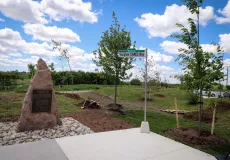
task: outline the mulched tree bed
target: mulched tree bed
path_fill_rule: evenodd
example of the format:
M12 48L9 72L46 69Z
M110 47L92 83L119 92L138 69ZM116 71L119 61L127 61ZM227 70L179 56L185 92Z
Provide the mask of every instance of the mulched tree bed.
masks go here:
M86 109L81 112L66 114L63 115L63 117L71 117L77 120L90 128L95 132L100 132L116 130L125 129L134 128L135 126L126 122L120 120L120 119L110 116L112 115L107 114L102 110L90 110Z
M139 98L138 101L145 101L145 98ZM153 99L151 98L147 98L147 101L153 101Z
M165 98L166 96L162 94L154 94L154 96L162 98Z
M208 108L202 111L202 116L201 118L202 122L208 123L212 123L213 114L213 110L212 108ZM218 102L216 108L218 113L219 112L223 112L229 110L230 110L230 103L228 102ZM199 112L197 111L193 111L195 112L191 112L184 114L183 118L192 120L197 121L199 120ZM217 116L216 118L215 116L215 121L218 120Z
M199 136L198 132L198 128L181 128L179 129L170 129L167 131L167 135L168 134L178 141L179 141L186 144L191 145L199 145L207 147L212 147L217 146L224 145L228 144L228 141L225 139L221 137L219 137L215 135L211 135L210 132L210 131L205 130L201 130L201 135Z
M212 123L213 114L213 110L210 108L203 110L202 113L201 121L207 123ZM199 121L199 112L197 111L193 111L195 112L189 112L183 115L183 118L192 120L197 121ZM215 122L217 119L217 117L215 117Z
M106 107L106 109L112 112L113 112L124 115L126 114L126 111L125 111L123 106L120 104L115 104L114 106L114 103L110 103L112 104L108 104Z

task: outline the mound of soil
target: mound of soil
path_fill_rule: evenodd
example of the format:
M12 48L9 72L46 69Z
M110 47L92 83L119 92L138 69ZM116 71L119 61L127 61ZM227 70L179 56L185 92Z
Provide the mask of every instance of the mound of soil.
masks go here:
M162 94L154 94L154 96L162 98L165 98L166 96Z
M202 111L202 116L201 118L202 122L208 123L212 123L213 112L212 108L209 108ZM216 106L217 110L217 112L223 112L229 110L230 110L230 102L218 102ZM197 111L193 111L195 112L191 112L184 114L183 118L188 119L195 120L193 121L198 121L199 119L199 112ZM217 116L216 118L215 116L215 121L218 120Z
M80 99L82 98L78 95L80 94L74 93L65 93L55 92L55 94L60 95L64 95L66 97L73 99Z
M230 102L221 102L217 103L217 107L216 105L217 111L221 111L219 112L230 110Z
M114 103L112 103L106 106L107 110L117 113L124 115L126 114L126 113L123 106L120 104L115 104L114 106Z
M213 114L213 110L210 108L203 110L202 113L201 121L207 123L212 123ZM183 115L183 118L192 120L197 121L199 121L199 112L197 111L193 111L195 112L189 112ZM215 117L215 122L217 119L217 117Z
M101 107L104 107L113 102L112 98L108 96L104 96L104 95L93 92L92 92L88 95L88 99L94 100L95 101L99 103Z
M201 135L199 136L198 132L198 128L182 128L178 129L171 129L166 132L177 140L183 143L187 144L200 145L208 147L210 147L222 145L228 144L228 141L225 139L221 137L219 137L215 135L211 135L210 132L211 131L203 130L201 131Z
M91 109L100 109L100 105L95 101L89 100L85 100L87 101L83 101L82 105L84 106L81 106L85 108L84 109L86 108Z
M145 101L145 98L139 98L138 101ZM147 98L147 101L153 101L153 99L149 98Z
M133 128L136 127L132 125L119 119L105 113L104 111L100 110L83 110L82 112L66 114L63 115L63 117L72 117L90 128L95 132L100 132L116 130Z

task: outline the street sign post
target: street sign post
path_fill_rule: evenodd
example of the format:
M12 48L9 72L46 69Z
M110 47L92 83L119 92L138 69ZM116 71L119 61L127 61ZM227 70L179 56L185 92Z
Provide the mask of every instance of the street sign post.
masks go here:
M136 50L135 48L131 48L127 50L119 50L118 52L118 56L121 57L126 57L130 58L135 57L145 57L146 62L145 65L145 97L144 114L144 120L141 125L141 132L144 133L148 133L150 132L149 127L149 125L147 121L146 120L146 116L147 100L147 74L148 76L147 71L147 49L143 50Z

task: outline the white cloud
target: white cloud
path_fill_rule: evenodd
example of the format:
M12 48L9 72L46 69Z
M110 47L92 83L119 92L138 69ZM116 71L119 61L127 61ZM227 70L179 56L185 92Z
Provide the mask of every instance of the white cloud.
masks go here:
M166 78L169 82L170 83L177 83L179 82L175 79L170 77L174 72L174 68L169 67L164 65L161 65L157 63L154 63L154 65L150 65L148 69L148 77L153 77L154 77L154 76L156 72L160 73L160 77L163 82ZM144 69L143 67L145 66L139 66L136 64L134 64L134 67L126 72L129 74L132 73L132 77L128 80L134 79L132 78L137 78L143 81L144 81L143 76ZM153 79L151 78L148 80Z
M60 21L64 19L69 19L69 18L75 21L94 23L98 21L97 15L101 13L102 12L96 12L92 11L92 3L90 2L84 2L81 0L43 0L39 2L40 1L26 0L1 0L0 3L0 11L6 16L19 21L35 23L44 24L48 23L47 17L48 15L50 19L54 19L56 21Z
M23 26L25 34L27 34L32 35L34 40L39 40L49 42L53 39L59 42L79 42L80 40L80 39L79 35L78 35L71 30L67 28L59 28L55 26L45 26L41 24L30 24L28 23Z
M179 53L178 49L182 48L187 49L189 48L184 44L180 42L170 41L163 41L160 45L162 49L166 52L170 54L179 54ZM216 53L217 51L217 47L211 44L201 44L201 46L203 49L203 51L208 52Z
M44 15L42 11L43 8L39 2L30 0L1 0L0 3L0 10L4 15L13 19L18 20L25 22L41 23L45 23L49 22L44 18Z
M181 5L183 6L179 6L176 4L174 4L170 6L167 6L163 15L148 13L146 13L142 14L140 18L136 17L134 20L138 23L140 27L145 28L148 33L149 38L156 37L160 37L165 38L170 35L177 32L180 32L180 30L176 25L176 23L180 23L184 25L186 27L188 27L188 24L187 19L190 17L194 19L196 19L196 15L192 15L186 7L187 6ZM206 26L208 22L216 17L214 16L213 7L209 6L206 7L200 9L200 22L202 26Z
M22 57L22 54L20 53L14 52L16 53L9 53L8 55L11 57Z
M27 68L27 64L32 63L32 64L36 64L38 59L40 58L37 56L32 56L28 58L24 58L10 59L6 59L1 61L7 65L10 64L12 66L20 66L24 67L26 66Z
M4 69L4 66L14 66L7 69L11 69L15 70L18 67L23 70L27 70L27 64L31 63L35 64L38 58L40 57L44 59L48 64L52 62L56 63L52 58L60 55L60 53L52 48L51 44L46 42L41 43L33 42L27 42L23 39L22 38L19 32L13 30L8 28L4 28L6 29L0 29L0 67ZM62 44L63 49L64 48L68 48L69 54L71 58L70 59L71 66L73 66L73 70L80 70L82 66L84 70L88 71L92 71L96 68L94 64L90 64L93 57L93 53L87 53L83 50L75 46L72 46L68 44Z
M228 0L228 2L226 6L222 9L219 9L218 12L223 16L221 17L216 16L216 22L219 24L230 23L230 0Z
M202 46L203 51L208 52L217 53L217 46L215 46L211 44L201 44L201 48Z
M4 22L5 20L1 18L0 17L0 22Z
M182 48L187 49L187 46L184 44L180 42L170 41L163 41L160 45L164 52L166 52L170 54L179 54L179 53L178 49Z
M220 44L223 48L224 52L226 52L230 53L230 47L229 43L230 41L230 33L228 34L220 34L219 36L220 40L219 44L220 42Z
M40 56L45 56L50 57L59 55L58 54L58 52L53 50L52 46L45 42L41 43L33 42L27 42L24 40L22 38L19 32L13 30L8 28L6 28L0 30L0 55L2 55L17 54L21 52L25 54L28 54Z
M224 63L224 67L230 67L230 59L226 59L222 62Z
M98 21L97 16L98 13L91 11L92 9L92 3L90 2L84 2L81 0L42 0L41 5L45 8L44 11L44 12L50 16L50 18L55 20L56 21L60 21L64 19L69 18L73 19L75 21L94 23Z
M169 56L165 54L161 54L160 52L156 52L150 49L148 49L148 59L152 59L156 62L163 62L167 63L172 61L173 59L173 57L171 56ZM140 47L140 49L146 49L144 47Z

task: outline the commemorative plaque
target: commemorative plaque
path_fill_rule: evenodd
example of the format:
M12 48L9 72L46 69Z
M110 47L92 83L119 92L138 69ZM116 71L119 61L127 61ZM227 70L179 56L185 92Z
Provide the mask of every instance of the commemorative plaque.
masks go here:
M33 94L32 107L32 113L43 112L51 112L52 95L52 90L33 90Z

